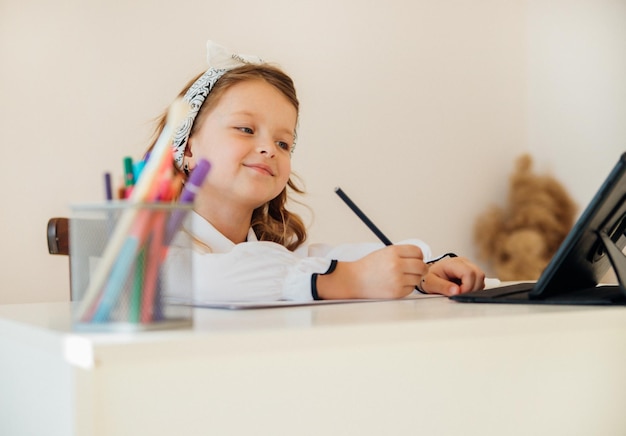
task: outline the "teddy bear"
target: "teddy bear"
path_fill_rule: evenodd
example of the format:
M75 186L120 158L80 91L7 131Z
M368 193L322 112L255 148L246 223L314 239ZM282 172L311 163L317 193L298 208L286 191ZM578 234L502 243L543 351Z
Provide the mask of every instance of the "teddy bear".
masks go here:
M565 189L553 176L546 174L537 174L533 172L533 162L530 154L524 154L517 159L514 171L511 176L506 208L492 205L482 214L478 216L474 230L474 238L477 245L478 258L491 266L499 279L505 281L536 280L540 275L572 227L577 211L577 206Z

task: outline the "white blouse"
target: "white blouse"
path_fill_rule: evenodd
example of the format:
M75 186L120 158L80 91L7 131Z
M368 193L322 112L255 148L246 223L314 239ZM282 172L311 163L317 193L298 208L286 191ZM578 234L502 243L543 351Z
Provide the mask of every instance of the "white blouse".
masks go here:
M313 273L323 274L327 272L333 260L342 261L353 261L385 246L381 243L344 244L334 247L324 244L304 244L293 252L274 242L259 241L251 228L248 233L247 242L236 244L228 239L197 213L192 212L168 252L167 273L168 293L173 297L187 299L191 298L197 303L213 301L268 301L281 300L308 301L313 300L311 282ZM425 261L432 259L430 247L421 240L411 239L400 243L417 245L422 250ZM193 295L184 296L179 294L190 291Z

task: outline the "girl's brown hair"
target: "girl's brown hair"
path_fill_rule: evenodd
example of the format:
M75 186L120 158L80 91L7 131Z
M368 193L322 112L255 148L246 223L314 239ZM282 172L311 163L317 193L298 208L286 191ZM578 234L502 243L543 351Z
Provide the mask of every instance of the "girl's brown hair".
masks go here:
M253 211L251 226L259 240L275 242L280 244L293 251L306 240L306 229L302 220L298 215L286 210L286 204L288 197L288 188L299 194L304 192L290 178L286 186L278 196ZM224 92L235 84L251 80L262 80L273 86L284 95L299 113L299 103L293 82L290 77L276 67L266 64L247 64L228 71L216 82L199 111L190 132L190 138L199 129L207 114L219 101ZM158 120L154 135L148 151L152 149L165 125L167 113L165 111ZM200 77L201 73L189 82L178 95L182 97L195 81Z

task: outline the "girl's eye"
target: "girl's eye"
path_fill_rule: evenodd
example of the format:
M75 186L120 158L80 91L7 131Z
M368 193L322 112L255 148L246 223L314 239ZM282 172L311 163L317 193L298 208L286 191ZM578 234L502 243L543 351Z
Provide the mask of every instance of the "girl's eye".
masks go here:
M250 134L254 134L254 132L252 128L246 127L238 127L237 129L244 133Z
M291 151L291 146L289 143L281 141L277 141L277 145L282 149L286 151Z

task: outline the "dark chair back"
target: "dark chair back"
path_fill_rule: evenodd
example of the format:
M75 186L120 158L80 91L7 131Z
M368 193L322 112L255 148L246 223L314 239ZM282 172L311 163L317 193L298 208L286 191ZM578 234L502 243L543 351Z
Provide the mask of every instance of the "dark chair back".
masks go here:
M61 255L70 255L69 238L69 219L64 217L57 217L49 219L47 226L47 240L49 252L50 254Z

